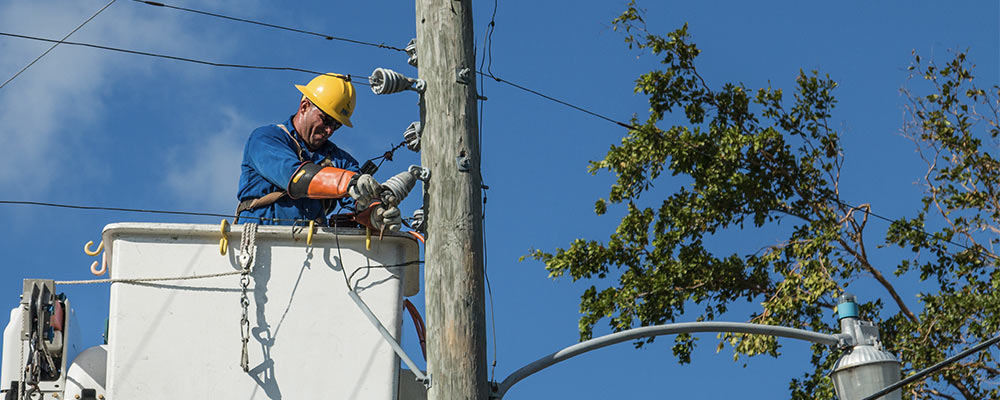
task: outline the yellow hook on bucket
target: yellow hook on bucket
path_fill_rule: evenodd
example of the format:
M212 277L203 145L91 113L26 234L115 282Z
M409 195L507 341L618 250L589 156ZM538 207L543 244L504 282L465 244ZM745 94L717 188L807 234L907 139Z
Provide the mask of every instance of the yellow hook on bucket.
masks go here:
M314 230L315 225L315 221L314 220L310 220L308 229L309 229L307 236L307 245L310 246L312 245L312 241Z
M226 255L227 250L228 246L228 239L226 233L228 223L228 219L222 219L220 225L221 238L219 243L219 247L220 255Z
M103 240L102 240L99 245L97 249L93 251L90 250L90 246L92 246L93 242L89 241L85 244L84 251L87 255L91 256L95 256L99 254L103 249Z
M107 257L106 253L104 253L100 262L100 269L97 268L99 264L99 261L94 261L91 266L90 270L94 275L99 276L104 275L106 271L106 261ZM104 246L102 240L99 244L96 250L89 250L93 243L91 240L87 242L84 247L84 251L87 255L92 256L96 256L102 253Z

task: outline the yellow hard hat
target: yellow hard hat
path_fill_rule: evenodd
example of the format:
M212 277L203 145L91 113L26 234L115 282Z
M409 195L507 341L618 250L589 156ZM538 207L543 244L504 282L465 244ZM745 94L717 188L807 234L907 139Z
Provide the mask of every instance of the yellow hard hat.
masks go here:
M348 127L353 127L350 118L353 113L356 103L356 93L352 84L342 75L330 73L315 77L306 85L294 85L300 92L322 111Z

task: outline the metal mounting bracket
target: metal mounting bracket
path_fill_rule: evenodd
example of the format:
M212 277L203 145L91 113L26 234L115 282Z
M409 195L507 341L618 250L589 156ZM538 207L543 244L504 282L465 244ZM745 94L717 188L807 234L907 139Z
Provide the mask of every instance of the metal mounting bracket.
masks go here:
M456 69L456 81L459 83L468 85L470 83L471 75L471 70L466 67L461 67Z
M417 49L416 44L416 38L412 38L407 45L404 50L407 53L408 57L407 63L412 66L417 67L418 65Z
M409 172L415 177L419 180L426 182L430 178L431 172L429 169L424 167L420 165L411 165L409 168Z
M426 80L422 79L415 79L410 89L419 93L423 94L426 90L427 85Z
M460 172L470 172L472 162L470 158L466 156L464 150L456 159L457 167Z

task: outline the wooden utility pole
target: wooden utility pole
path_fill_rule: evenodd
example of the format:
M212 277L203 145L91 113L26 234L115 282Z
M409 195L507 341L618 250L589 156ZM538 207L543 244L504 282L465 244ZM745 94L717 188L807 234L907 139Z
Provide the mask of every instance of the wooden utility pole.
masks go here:
M481 176L479 170L480 150L478 146L476 102L475 55L471 0L416 0L416 24L419 77L426 81L426 90L421 99L424 125L421 141L422 165L430 170L431 176L424 193L428 237L425 248L425 270L427 333L427 363L432 382L427 397L432 400L447 399L487 400L489 395L487 372L482 229Z

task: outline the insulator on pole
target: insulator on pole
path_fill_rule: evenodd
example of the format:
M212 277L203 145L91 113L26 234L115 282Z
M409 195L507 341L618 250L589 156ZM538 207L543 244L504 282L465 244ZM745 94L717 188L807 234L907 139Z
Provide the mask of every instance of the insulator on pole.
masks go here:
M417 180L425 181L429 178L430 170L417 165L411 165L409 169L391 177L382 184L380 196L384 203L395 206L401 203L414 187Z
M422 135L422 125L419 121L411 122L404 132L404 139L406 142L406 147L410 150L416 152L420 150L420 143Z
M414 210L410 224L413 229L419 232L425 232L426 225L424 209L422 208Z
M426 82L420 79L410 78L391 70L383 68L376 68L373 72L369 79L373 93L379 95L397 93L406 90L412 90L422 94L426 86Z
M407 53L408 57L407 63L412 66L417 67L418 65L417 51L416 42L416 38L412 38L409 42L405 48L405 52Z

